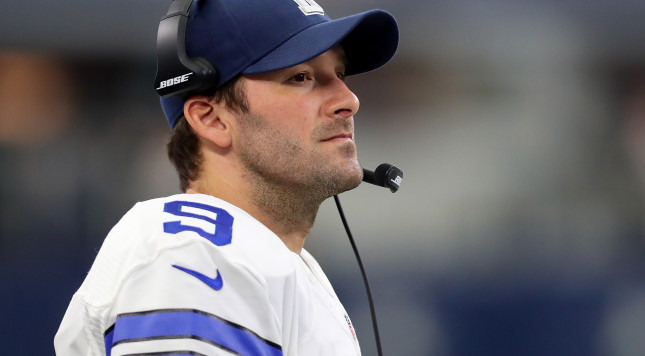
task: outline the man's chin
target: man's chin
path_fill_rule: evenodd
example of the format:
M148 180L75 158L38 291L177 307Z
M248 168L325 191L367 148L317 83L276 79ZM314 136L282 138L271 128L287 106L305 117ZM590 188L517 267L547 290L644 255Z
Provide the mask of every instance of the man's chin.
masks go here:
M338 194L346 191L351 190L359 186L362 181L363 175L363 171L360 165L357 163L354 165L352 165L351 169L344 171L341 178L339 179L338 186Z

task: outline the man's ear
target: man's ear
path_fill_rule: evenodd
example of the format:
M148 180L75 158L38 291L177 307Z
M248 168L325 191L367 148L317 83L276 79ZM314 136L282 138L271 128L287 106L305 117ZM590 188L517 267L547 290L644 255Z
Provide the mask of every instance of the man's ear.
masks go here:
M212 142L216 145L223 148L230 146L231 142L231 116L232 114L222 101L218 103L213 100L209 100L208 96L196 95L187 99L184 105L184 116L197 135Z

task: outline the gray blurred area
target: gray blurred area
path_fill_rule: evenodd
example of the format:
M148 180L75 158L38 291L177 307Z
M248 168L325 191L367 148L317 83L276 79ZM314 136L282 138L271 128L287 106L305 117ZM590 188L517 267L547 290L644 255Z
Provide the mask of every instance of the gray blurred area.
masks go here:
M357 144L362 165L373 169L383 161L398 165L405 173L402 187L395 195L384 189L365 185L339 196L369 275L376 306L382 343L385 355L585 355L636 356L645 354L645 90L645 1L523 0L459 1L319 0L332 18L372 8L388 9L398 19L401 32L400 52L384 69L347 80L363 105L356 117ZM79 1L23 0L6 4L0 16L0 281L0 353L4 355L53 355L53 337L71 296L80 285L107 232L136 201L178 193L178 181L165 155L164 145L169 131L154 91L156 28L170 1L148 0ZM332 199L322 205L318 220L305 247L317 257L352 315L365 356L376 353L366 297L358 268Z

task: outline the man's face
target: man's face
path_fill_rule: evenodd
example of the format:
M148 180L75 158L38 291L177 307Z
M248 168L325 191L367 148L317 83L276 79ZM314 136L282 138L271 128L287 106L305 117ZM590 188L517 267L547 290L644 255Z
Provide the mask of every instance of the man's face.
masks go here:
M344 84L345 61L344 52L341 47L336 47L309 61L283 70L242 77L250 112L239 116L239 135L233 139L239 143L234 147L250 179L260 179L272 186L310 194L313 199L322 199L356 187L362 180L362 171L357 158L354 136L353 116L359 108L359 100Z

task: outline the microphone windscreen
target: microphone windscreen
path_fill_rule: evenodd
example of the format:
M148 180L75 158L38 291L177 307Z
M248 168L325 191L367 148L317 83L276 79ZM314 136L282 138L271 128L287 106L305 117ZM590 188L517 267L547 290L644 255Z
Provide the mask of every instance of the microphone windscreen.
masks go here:
M386 187L386 180L389 172L393 166L392 165L387 163L384 163L379 165L376 169L374 173L376 181L379 183L376 183L380 186Z
M388 165L382 169L386 171L382 175L384 176L383 180L383 184L390 189L393 194L399 189L403 179L403 172L395 166L391 165ZM387 164L382 164L376 169L375 175L381 174L379 171L380 168Z
M375 171L371 171L363 168L363 181L372 184L383 187L389 188L393 193L397 191L400 187L402 180L403 174L401 170L394 166L386 163L383 163L377 167Z

